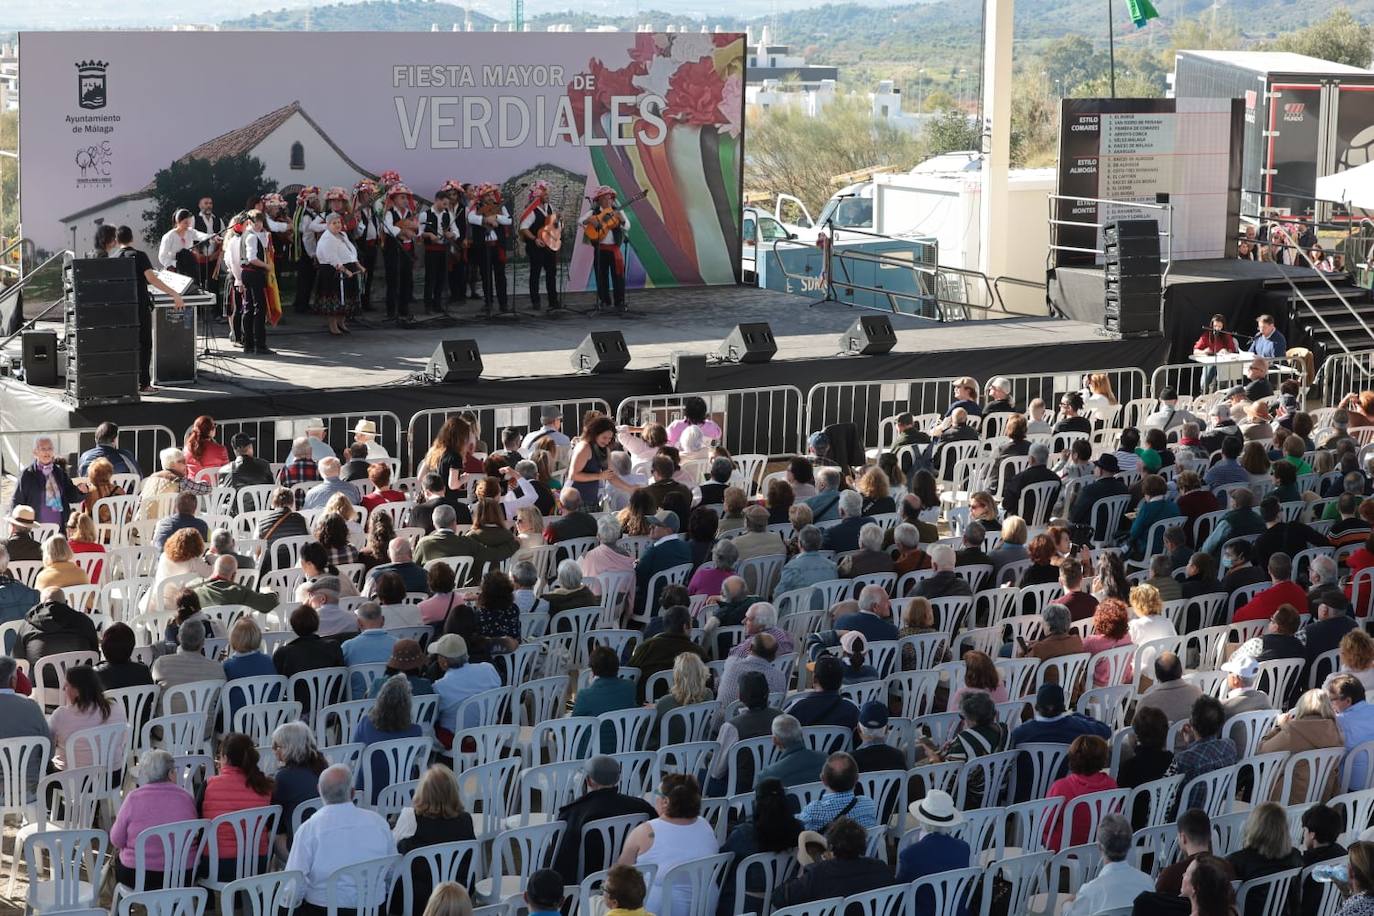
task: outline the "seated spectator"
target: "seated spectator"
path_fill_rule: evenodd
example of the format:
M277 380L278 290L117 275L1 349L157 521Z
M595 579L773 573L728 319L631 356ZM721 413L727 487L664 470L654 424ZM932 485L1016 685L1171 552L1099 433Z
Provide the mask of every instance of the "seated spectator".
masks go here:
M461 728L476 727L478 713L477 709L469 710L469 719L461 723L457 721L458 708L464 701L481 692L501 687L500 675L490 663L469 661L468 646L461 636L449 633L429 644L428 653L435 658L442 676L434 682L434 691L440 697L436 736L446 747L450 745L456 732Z
M270 803L282 806L282 815L279 823L276 849L279 858L284 859L290 837L290 829L295 809L300 803L318 797L317 783L318 777L328 764L318 748L309 726L302 722L288 722L277 727L272 736L272 748L278 764L274 777L275 782Z
M855 489L862 498L860 514L866 516L893 514L897 512L896 503L890 492L890 482L886 474L879 467L873 466L863 472L855 482Z
M200 817L207 820L240 811L269 805L275 788L275 781L264 774L260 767L258 750L249 736L241 733L229 733L222 739L218 761L219 774L207 778L199 803ZM212 879L226 882L238 879L238 842L234 828L221 824L214 840L218 847L219 871ZM257 852L257 870L266 870L270 838L264 834Z
M1103 816L1098 826L1095 839L1103 858L1103 865L1095 877L1078 888L1071 903L1064 909L1064 916L1090 916L1130 906L1139 894L1151 891L1154 887L1149 876L1127 861L1133 847L1133 836L1130 822L1121 814L1111 813Z
M1261 535L1264 530L1264 523L1254 511L1254 494L1248 489L1238 488L1230 492L1230 508L1219 521L1215 522L1210 533L1199 549L1214 556L1218 556L1223 546L1232 539L1252 535Z
M1255 687L1259 674L1259 665L1245 650L1249 647L1248 643L1220 666L1220 670L1226 673L1228 691L1222 702L1224 712L1227 719L1246 712L1261 711L1275 708L1274 703L1268 695Z
M689 652L677 656L672 669L672 681L668 691L654 702L655 716L648 735L647 749L656 751L660 747L663 717L671 710L711 701L715 698L709 686L710 671L699 657ZM680 720L671 724L668 744L681 743L686 740L685 726ZM725 679L722 675L722 686Z
M64 535L54 535L42 544L43 566L36 579L35 586L40 591L50 587L62 588L89 585L90 580L86 572L74 562L74 555Z
M1282 751L1296 753L1317 749L1343 747L1344 741L1336 720L1336 714L1325 690L1315 688L1302 692L1292 713L1283 714L1259 746L1259 753L1264 754ZM1298 767L1293 772L1291 794L1287 800L1281 798L1280 786L1276 784L1269 800L1294 805L1301 804L1308 796L1311 773L1310 767ZM1337 774L1333 771L1327 785L1320 793L1320 800L1325 801L1339 790Z
M840 577L851 578L865 575L894 572L895 568L892 558L883 547L884 529L875 523L863 525L858 534L858 549L846 554L840 559L838 570Z
M663 511L650 519L650 535L652 542L643 552L636 564L635 610L642 612L651 608L658 595L648 595L649 582L657 574L681 565L691 564L690 546L675 536L679 529L679 517L674 511ZM745 554L741 550L741 559Z
M384 503L393 502L405 502L407 497L404 493L391 487L391 468L389 464L382 462L370 464L367 471L367 478L376 488L373 492L361 497L361 505L371 513Z
M769 687L764 675L755 670L740 675L738 693L744 708L718 728L716 736L717 749L713 752L709 771L708 794L716 796L725 794L732 761L729 751L736 741L772 735L775 744L779 744L779 732L774 727L775 720L790 717L785 717L769 704ZM736 786L747 784L755 778L750 758L744 757L737 761ZM794 736L801 748L806 749L799 725L784 726L784 736ZM818 772L820 763L811 768L813 773ZM801 782L812 781L806 777Z
M774 663L777 656L778 643L768 634L760 634L759 638L753 639L749 654L727 658L719 683L715 720L717 724L721 723L738 697L742 679L748 672L756 672L765 679L769 693L786 693L786 681L781 670ZM697 656L685 653L677 657L679 661Z
M859 773L864 773L908 769L904 750L888 743L889 711L883 702L870 700L860 710L858 733L858 743L852 755L858 767Z
M81 742L75 745L73 758L68 760L69 740L74 734L83 730L108 725L122 725L126 722L123 705L109 700L105 694L98 673L89 665L77 665L66 669L63 690L63 703L48 716L48 724L52 745L51 767L58 771L95 765L92 745L88 742ZM120 743L112 751L113 765L122 772L124 748Z
M775 478L769 480L764 494L763 507L767 512L768 524L783 524L789 520L789 513L795 499L795 495L790 485L785 479Z
M140 786L127 794L119 806L110 834L111 844L119 851L114 863L115 878L118 883L132 887L136 880L136 854L135 841L141 832L149 828L199 818L196 802L192 795L175 782L176 768L172 756L163 749L154 749L144 753L139 762ZM167 883L163 873L165 863L163 846L159 842L149 841L144 846L146 867L145 880L147 886L162 887Z
M955 831L964 821L964 816L955 806L952 797L945 791L934 789L927 792L924 798L910 803L908 811L921 830L921 838L899 852L896 881L902 883L946 871L967 868L972 860L968 843L956 835ZM925 893L916 902L916 912L929 915L935 912L932 891L928 900Z
M933 764L947 762L965 763L969 760L1007 750L1009 737L1006 725L999 720L994 702L988 694L980 692L970 692L961 697L959 710L962 720L961 727L956 730L942 747L936 748L927 734L918 734L918 740L925 758L917 762ZM982 774L976 773L969 783L969 807L981 807L983 795Z
M958 689L951 692L947 711L954 712L960 710L962 699L970 693L979 692L990 696L995 704L1009 701L1006 687L1001 681L999 673L991 657L980 651L970 650L964 654L964 682Z
M318 777L318 794L325 804L303 823L291 843L286 870L303 872L304 880L298 887L293 904L321 908L337 906L355 909L382 905L386 901L374 899L369 890L359 894L359 887L345 883L329 894L326 885L327 879L339 869L350 865L396 854L396 844L387 821L374 811L352 804L352 775L347 766L335 765L326 768Z
M761 506L750 506L743 511L744 531L731 540L737 551L739 563L757 557L783 555L787 553L785 541L779 533L769 531L770 518L767 509ZM788 521L785 517L779 523Z
M1090 841L1091 812L1080 807L1072 824L1064 825L1064 815L1071 801L1080 796L1118 788L1115 779L1105 771L1110 759L1110 748L1105 738L1084 734L1074 739L1069 746L1067 754L1068 773L1051 784L1046 798L1063 798L1064 803L1046 823L1043 838L1046 847L1057 852L1064 847L1081 845ZM1128 821L1125 832L1130 833Z
M1040 483L1061 483L1059 476L1049 467L1049 449L1042 441L1030 445L1027 452L1030 462L1026 469L1012 476L1003 487L1002 506L1007 515L1017 515L1023 517L1033 517L1038 507L1034 501L1028 501L1025 492L1030 485ZM1062 487L1056 485L1046 498L1051 506L1057 504Z
M1055 601L1069 609L1071 618L1074 622L1092 617L1098 605L1098 599L1084 591L1084 571L1082 563L1073 557L1065 557L1058 566L1059 583L1064 587L1064 594Z
M604 517L597 521L597 545L582 555L578 562L584 577L596 576L607 573L633 570L635 561L633 556L618 548L622 535L621 525L613 517Z
M843 662L832 656L823 656L815 662L813 676L816 688L799 695L786 707L786 711L800 722L803 727L826 725L841 726L852 730L858 723L858 709L852 701L840 695L839 690L843 682Z
M318 631L321 637L344 637L359 632L359 627L355 615L343 609L339 602L343 589L341 577L331 574L317 576L305 586L305 603L316 611L319 619Z
M193 579L186 587L192 591L203 608L230 605L243 605L264 614L273 610L278 603L276 594L256 591L237 582L238 564L235 555L229 554L216 557L210 578Z
M1170 723L1164 712L1155 706L1139 708L1132 720L1135 739L1134 753L1127 759L1121 761L1117 776L1118 785L1124 788L1133 788L1163 777L1173 759L1173 752L1165 747ZM1141 804L1142 799L1137 801L1137 809L1132 815L1132 822L1143 819L1148 812L1148 804Z
M1216 577L1216 560L1209 553L1195 552L1190 555L1183 579L1180 583L1181 597L1190 599L1206 594L1216 594L1224 591L1221 584Z
M858 607L856 612L843 614L835 619L834 628L838 635L853 630L861 632L867 641L895 641L897 637L897 629L891 621L891 600L886 590L880 586L868 585L860 591L857 603Z
M310 531L303 516L295 510L296 502L294 493L290 488L282 487L273 491L271 498L271 513L261 520L255 533L256 537L270 545L280 538L308 536ZM270 551L264 554L264 568L282 568L287 565L286 553L283 548L274 554Z
M866 856L867 832L850 817L837 817L828 827L824 838L813 832L805 832L799 836L798 860L802 867L799 874L774 890L771 901L775 909L805 904L835 897L843 897L863 893L892 885L896 879L888 863Z
M862 513L862 497L857 491L847 490L839 494L838 507L839 523L824 530L823 543L825 549L841 553L857 550L859 546L859 532L863 526L871 523L872 519Z
M1303 811L1301 818L1302 828L1300 850L1304 868L1346 856L1348 851L1338 841L1343 825L1343 819L1340 812L1324 804L1316 804ZM1300 916L1317 916L1324 893L1324 885L1309 878L1303 881Z
M36 523L36 515L32 507L25 505L14 505L6 519L9 533L9 538L3 544L11 560L18 561L33 561L42 559L42 548L33 535L32 530Z
M1027 549L1027 557L1031 562L1030 567L1025 570L1019 581L1020 587L1056 583L1060 577L1059 567L1054 562L1060 559L1054 542L1048 534L1041 534L1031 539Z
M972 591L967 581L955 572L956 554L952 547L939 543L930 552L934 575L919 582L916 589L914 596L932 600L943 597L972 597Z
M179 627L177 637L178 647L175 653L161 656L154 661L151 671L153 679L164 691L171 687L201 681L225 681L225 673L221 664L203 655L207 627L199 620L188 620ZM178 712L183 710L169 710Z
M257 485L268 486L276 482L270 463L254 455L256 442L252 436L244 432L239 432L234 435L230 441L235 457L229 464L224 479L226 484L236 490L248 486ZM250 509L260 509L265 507L250 500Z
M193 528L183 528L167 539L159 558L152 587L140 602L140 610L145 613L168 610L175 605L176 597L184 586L183 576L192 579L209 577L212 572L211 568L204 560L205 544L200 534Z
M152 675L147 665L131 660L136 644L136 637L132 629L122 621L105 625L100 634L100 652L103 660L94 668L100 679L102 688L106 691L140 686L147 686L153 684Z
M1194 702L1203 694L1196 685L1183 680L1184 667L1180 658L1175 652L1165 651L1157 654L1153 662L1154 683L1138 701L1137 712L1146 708L1154 708L1164 713L1169 724L1190 717Z
M1012 515L1007 517L1001 525L1001 544L987 554L994 568L994 581L1001 583L1003 568L1009 564L1029 559L1029 552L1026 546L1029 537L1026 522L1019 516Z
M396 636L386 630L387 620L383 610L376 602L368 601L357 607L354 613L357 623L358 634L341 642L340 647L347 666L378 664L388 660L397 641ZM354 673L351 680L353 696L362 696L366 691L366 680L361 673Z
M1045 607L1041 615L1044 625L1044 636L1029 644L1022 643L1017 657L1035 658L1042 661L1066 655L1083 653L1085 649L1081 637L1070 630L1071 620L1068 609L1060 604L1051 603Z
M39 592L13 577L9 571L9 554L4 544L0 542L0 623L5 623L23 620L28 611L39 603Z
M289 619L290 628L296 634L296 638L276 649L271 658L278 674L287 677L310 670L346 666L340 647L336 641L323 639L319 634L320 618L315 609L308 605L301 605L291 612Z
M1296 610L1290 605L1281 605L1270 619L1265 631L1260 637L1262 651L1255 655L1256 661L1262 662L1276 659L1293 658L1302 659L1306 657L1306 647L1297 635L1300 619ZM1285 697L1280 700L1286 705L1291 698Z
M191 492L181 492L176 496L175 510L172 514L160 520L153 534L152 545L161 551L172 534L188 528L196 531L204 542L210 536L207 523L197 517L198 505L198 496Z
M1109 726L1088 716L1066 711L1064 690L1059 684L1048 683L1042 685L1037 691L1034 704L1034 719L1016 727L1011 734L1011 747L1018 747L1025 744L1037 743L1071 744L1076 738L1086 735L1096 736L1105 740L1111 738L1111 730Z
M1183 775L1185 786L1198 776L1234 765L1238 758L1236 745L1230 738L1222 735L1225 713L1220 700L1203 694L1194 702L1188 722L1183 728L1186 745L1177 751L1166 775ZM1197 786L1187 799L1178 799L1177 806L1183 808L1197 807L1204 799L1204 790Z
M843 678L845 684L852 684L879 679L880 675L875 668L867 663L867 642L860 630L848 630L840 638L840 647L844 660L844 671Z
M930 556L922 549L922 537L918 528L913 524L905 522L896 526L893 535L893 545L895 549L895 555L892 560L892 569L899 577L907 573L931 568Z
M19 691L29 692L32 688L25 679L20 683L22 675L14 658L0 654L0 740L37 737L51 740L50 730L41 705ZM24 778L26 791L34 798L41 777L45 775L44 762L36 755L30 755L28 771Z
M454 569L446 563L435 563L426 569L427 590L431 595L418 605L423 624L431 626L442 623L453 609L462 602L456 590L457 586Z
M695 777L689 774L667 773L661 779L654 803L657 817L634 828L627 836L618 860L619 865L633 866L640 862L653 863L665 871L677 865L716 854L718 846L712 826L701 816L701 794ZM664 882L655 881L643 907L649 912L666 916L689 916L698 910L693 907L693 889L690 882L679 882L670 888L671 897L664 900Z
M351 505L361 505L361 497L356 487L342 478L342 466L337 457L330 456L319 460L316 466L322 482L307 491L303 505L303 509L321 509L337 494L341 494L347 498Z
M767 634L775 641L778 654L791 654L796 648L792 634L778 627L778 615L777 608L769 602L756 602L746 611L743 623L746 629L744 639L730 650L728 657L741 657L750 653L758 635Z
M1149 576L1140 584L1149 585L1157 591L1162 602L1174 601L1183 598L1183 588L1179 581L1174 578L1172 572L1175 567L1173 559L1168 554L1157 554L1149 560ZM1167 539L1171 537L1169 532L1178 532L1180 528L1176 526L1166 529L1166 550L1169 546ZM1186 567L1189 560L1185 559L1179 566Z
M798 838L802 828L791 808L791 799L785 793L783 784L778 779L762 779L755 782L752 814L731 829L721 851L733 853L734 858L723 882L720 910L726 912L735 911L735 871L743 859L761 853L789 853L796 849ZM749 902L742 902L746 907L763 892L762 882L748 881L746 887Z
M1266 571L1250 563L1250 546L1248 542L1237 539L1227 544L1223 551L1223 560L1229 560L1229 570L1222 579L1218 591L1229 595L1243 587L1268 581L1269 577Z
M450 768L442 765L431 765L421 777L411 804L402 809L392 830L399 852L404 854L413 850L446 843L467 841L475 838L472 815L466 811L462 802L457 779ZM430 868L424 859L416 859L410 868L414 901L432 900L433 880Z
M1154 640L1178 635L1172 620L1162 615L1163 603L1159 592L1152 585L1143 584L1130 588L1129 599L1134 615L1128 624L1131 642L1138 646L1143 646ZM1153 650L1141 653L1141 663L1147 670L1153 663Z
M1182 514L1178 506L1168 495L1168 488L1164 478L1152 473L1144 477L1141 484L1143 497L1137 509L1135 518L1131 525L1127 550L1130 557L1138 560L1162 546L1162 541L1157 544L1147 544L1146 539L1152 525L1157 521L1178 516Z
M377 696L386 680L397 674L404 674L410 684L413 696L422 696L435 694L432 680L423 673L426 663L426 656L418 641L411 639L400 639L393 645L391 655L387 660L383 678L373 679L368 694L371 698Z
M1324 688L1337 716L1337 722L1343 737L1347 755L1355 748L1366 741L1374 740L1374 707L1366 701L1366 693L1360 680L1351 675L1340 674L1328 681ZM1363 757L1353 758L1348 779L1349 785L1365 785L1368 774L1367 760Z
M877 825L877 808L872 799L855 794L859 772L855 759L847 753L839 752L828 756L820 773L820 780L824 787L821 797L807 804L801 811L800 819L804 829L813 830L823 829L843 814L865 829Z
M1279 552L1291 557L1310 547L1329 548L1331 541L1324 535L1319 533L1301 521L1284 521L1283 504L1276 492L1265 497L1259 506L1265 529L1253 545L1253 556L1257 564L1267 564L1270 557ZM1293 474L1292 466L1285 461L1274 466L1288 476ZM1297 496L1294 502L1301 500L1301 496Z
M69 606L62 590L58 588L49 588L41 591L39 603L28 610L18 631L14 649L15 657L25 659L31 672L42 657L55 654L82 651L96 652L99 647L96 631L90 616ZM54 688L59 685L54 682L40 686Z
M1227 856L1237 881L1243 882L1279 871L1303 867L1302 858L1291 842L1287 814L1282 806L1273 802L1263 802L1253 808L1243 827L1241 848ZM1247 911L1263 906L1263 898L1252 897L1237 903ZM1299 898L1294 887L1293 900Z
M1124 603L1116 599L1107 599L1099 604L1093 616L1092 635L1083 640L1083 651L1093 654L1132 644L1128 628L1127 609ZM1105 660L1098 660L1094 666L1092 674L1092 688L1112 686L1109 682L1111 665ZM1132 667L1128 662L1120 676L1120 683L1132 683Z
M802 527L797 536L798 554L784 564L775 593L779 595L839 577L837 563L820 553L823 546L823 533L813 525Z
M726 580L737 575L739 552L732 539L722 539L715 542L711 550L711 562L698 567L688 585L689 595L719 595L723 584Z
M401 537L393 537L388 545L388 557L390 561L373 567L369 572L363 592L364 597L374 597L376 593L376 582L387 573L395 573L401 577L405 592L423 593L427 591L427 583L426 570L413 560L413 553L409 539Z
M1212 842L1213 836L1210 818L1201 808L1190 808L1179 815L1177 822L1177 839L1180 859L1163 867L1159 874L1155 887L1156 894L1175 898L1183 896L1182 886L1184 876L1192 864L1199 859L1208 859L1217 864L1228 885L1235 877L1229 862L1212 857Z
M640 672L638 702L644 702L643 688L648 679L657 672L671 669L676 657L683 652L690 652L705 660L706 652L691 640L691 617L687 608L682 606L672 606L663 611L664 628L662 632L643 641L636 648L629 661L630 666L639 668Z
M1341 638L1339 646L1339 669L1326 677L1327 684L1338 674L1347 674L1356 678L1365 688L1367 693L1374 691L1374 640L1362 629L1353 629Z
M629 709L637 706L634 682L619 677L619 659L615 651L604 645L598 645L590 653L589 666L593 679L590 684L577 691L571 715L595 717L607 712ZM602 725L601 748L603 753L615 753L615 730L608 722Z
M423 734L421 726L412 719L412 695L408 679L398 674L384 680L370 709L357 723L349 740L364 747L355 782L356 788L361 789L365 786L363 765L371 768L373 787L372 797L365 799L368 804L375 805L389 778L393 778L387 756L383 754L369 754L365 747L376 743L418 737Z

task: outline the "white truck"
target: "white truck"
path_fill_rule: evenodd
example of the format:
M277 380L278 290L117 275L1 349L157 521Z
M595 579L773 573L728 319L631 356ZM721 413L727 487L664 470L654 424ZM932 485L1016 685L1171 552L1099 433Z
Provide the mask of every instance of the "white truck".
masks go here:
M755 283L757 278L757 261L761 252L765 253L777 239L792 239L814 243L816 232L809 212L803 203L793 195L779 194L774 201L772 213L755 204L748 204L743 208L741 266L744 283Z

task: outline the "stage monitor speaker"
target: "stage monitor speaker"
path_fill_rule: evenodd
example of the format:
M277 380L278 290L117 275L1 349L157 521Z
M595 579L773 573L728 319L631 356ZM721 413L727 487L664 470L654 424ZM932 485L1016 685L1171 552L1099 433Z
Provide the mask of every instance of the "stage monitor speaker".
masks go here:
M704 354L694 354L683 351L673 351L670 355L670 383L674 392L691 392L705 390L707 358Z
M572 367L581 372L589 372L595 374L603 374L623 371L629 362L631 357L621 331L593 331L586 336L574 351L570 360Z
M840 337L839 344L842 352L866 355L881 355L890 352L896 346L896 337L890 321L885 315L866 315L858 318Z
M433 382L444 383L474 381L479 378L483 370L483 362L477 342L471 339L448 339L438 344L425 369L426 376Z
M750 322L736 325L717 351L717 357L721 362L735 363L756 364L769 362L777 352L777 345L768 322Z
M57 334L53 331L33 331L25 331L21 336L21 361L25 379L28 385L49 387L56 385L58 380L57 365Z

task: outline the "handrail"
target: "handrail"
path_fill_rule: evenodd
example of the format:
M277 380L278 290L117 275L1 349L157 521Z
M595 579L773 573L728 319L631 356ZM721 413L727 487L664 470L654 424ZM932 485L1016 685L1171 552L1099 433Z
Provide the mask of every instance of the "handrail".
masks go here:
M1288 284L1292 293L1306 305L1311 315L1317 319L1347 355L1352 352L1340 336L1330 326L1325 319L1295 283L1291 275L1281 265L1277 265L1281 275ZM1307 260L1309 269L1314 270L1323 280L1337 298L1374 340L1374 333L1334 286L1322 271L1316 269L1307 253L1302 251L1300 246L1293 245L1298 250L1299 256ZM1290 241L1281 244L1292 245L1291 236L1285 231L1277 227L1273 231Z
M10 295L16 295L26 286L47 266L55 261L63 260L73 253L64 249L53 254L10 286L0 290L0 303L4 302ZM33 318L21 323L19 329L5 338L0 340L0 348L21 334L26 326L30 327L64 300L58 299Z
M1098 208L1099 222L1088 222L1062 219L1056 216L1056 204L1060 201L1078 201L1141 209L1162 211L1166 218L1166 225L1160 228L1159 235L1164 239L1166 247L1162 254L1161 288L1166 285L1172 264L1173 215L1174 211L1172 203L1156 203L1125 201L1076 195L1048 194L1047 199L1049 210L1048 220L1051 227L1051 239L1048 250L1100 255L1105 255L1105 250L1097 248L1083 248L1058 244L1057 226L1072 226L1101 230L1106 224L1100 221L1101 212Z
M992 279L992 285L998 301L1002 304L1003 311L1012 314L1005 306L1005 301L1002 295L1001 285L1004 281L1010 285L1040 290L1046 293L1045 304L1050 314L1063 317L1063 313L1056 307L1048 295L1048 284L1044 281L1035 281L1004 275L1000 275Z
M9 245L0 250L0 270L22 278L24 274L23 266L25 262L26 254L28 259L35 257L35 247L32 240L22 237L15 238ZM13 267L3 262L16 248L20 248L20 263L18 267Z

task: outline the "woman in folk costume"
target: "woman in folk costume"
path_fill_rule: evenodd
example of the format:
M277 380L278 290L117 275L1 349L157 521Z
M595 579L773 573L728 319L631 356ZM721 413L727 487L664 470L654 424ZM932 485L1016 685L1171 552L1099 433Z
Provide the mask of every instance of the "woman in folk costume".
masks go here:
M315 247L318 234L311 228L320 214L320 189L315 186L306 186L297 194L297 204L293 222L295 233L295 238L292 252L296 267L296 287L293 303L293 311L297 313L308 312L315 281Z
M328 316L329 333L335 336L352 333L346 324L348 316L356 310L358 301L359 278L362 272L356 247L349 238L342 213L334 211L327 214L325 231L319 238L316 249L318 263L316 291L314 301L317 310Z
M490 315L494 297L503 313L510 312L505 272L507 235L512 220L503 204L500 187L493 183L484 183L478 187L468 213L468 220L473 232L473 245L479 260L482 282L485 314Z
M398 181L387 190L382 223L383 235L383 259L386 275L387 318L393 320L399 317L408 320L413 296L413 275L415 252L415 240L418 234L418 220L413 196L407 186Z
M540 236L541 230L554 220L554 210L549 201L549 184L543 180L538 180L530 187L528 204L521 215L519 223L519 234L524 241L529 264L529 294L532 307L536 311L540 309L539 285L542 271L550 310L558 310L561 306L557 292L557 251L549 247Z
M448 196L451 219L450 231L445 236L448 241L447 276L450 302L462 302L468 298L468 269L470 240L469 225L466 218L467 203L462 184L450 178L440 187L440 193Z
M354 186L352 208L354 224L349 234L357 248L358 262L363 270L360 291L360 308L364 311L370 310L372 281L380 236L379 219L374 210L378 192L377 184L371 178L363 178Z
M262 207L264 215L264 226L268 233L266 288L265 296L267 322L275 327L280 321L282 314L282 303L276 266L280 259L288 256L292 240L291 226L286 217L286 201L280 193L270 192L262 196Z
M601 185L592 196L592 208L580 217L579 224L590 232L592 224L598 224L607 230L595 241L587 234L587 241L594 245L594 271L596 291L599 304L603 307L612 307L617 311L625 311L625 264L621 246L629 229L628 215L616 206L617 192L611 186Z
M232 216L224 228L221 257L223 266L223 301L230 328L230 337L233 343L240 343L242 329L241 324L244 302L240 262L241 248L239 241L240 235L250 222L246 215L248 210ZM259 208L262 201L258 199L249 201L250 210Z

